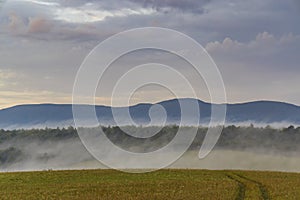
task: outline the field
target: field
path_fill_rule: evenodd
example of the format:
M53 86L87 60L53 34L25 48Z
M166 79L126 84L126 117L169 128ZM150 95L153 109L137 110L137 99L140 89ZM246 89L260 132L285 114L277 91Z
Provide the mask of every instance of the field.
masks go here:
M151 173L137 174L131 174L119 172L112 170L81 170L77 171L54 171L30 172L0 173L0 198L3 199L135 199L237 199L300 199L300 174L291 173L269 172L239 171L219 171L197 170L163 170Z

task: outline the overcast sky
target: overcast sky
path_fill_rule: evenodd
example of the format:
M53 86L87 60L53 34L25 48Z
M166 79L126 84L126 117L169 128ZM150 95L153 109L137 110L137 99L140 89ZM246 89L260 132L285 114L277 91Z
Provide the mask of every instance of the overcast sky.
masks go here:
M149 26L155 26L173 29L184 33L193 38L205 47L218 66L222 74L226 89L228 102L232 103L259 100L271 100L282 101L300 105L300 53L300 0L251 0L247 1L231 0L91 0L0 0L0 108L8 107L14 105L32 103L71 103L72 89L76 73L87 54L100 42L112 35L128 29ZM133 63L151 62L151 59L163 60L171 65L180 65L183 69L185 64L170 55L148 51L130 55L126 58L115 63L115 71ZM145 102L154 102L166 99L172 98L171 93L155 86L151 88L144 88L142 92L136 94L132 103ZM206 101L210 100L205 87L199 86L199 98ZM102 92L98 97L97 104L109 104L109 96ZM114 79L113 75L107 79Z

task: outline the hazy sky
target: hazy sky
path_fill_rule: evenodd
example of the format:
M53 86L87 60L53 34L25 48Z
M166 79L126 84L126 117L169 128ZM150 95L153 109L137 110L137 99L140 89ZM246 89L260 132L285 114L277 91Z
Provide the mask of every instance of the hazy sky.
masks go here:
M56 103L71 103L72 89L76 73L86 55L100 42L112 35L128 29L149 26L155 26L169 28L185 33L196 40L205 47L217 64L222 74L226 89L228 102L232 103L259 100L275 100L288 102L300 105L300 55L300 0L251 0L247 1L233 0L108 0L14 0L0 1L0 108L18 104L51 102ZM171 65L179 65L184 68L184 64L180 65L180 61L170 55L145 50L118 61L115 65L115 71L133 63L141 63L152 59L163 60ZM137 93L131 103L157 101L172 98L171 92L161 92L161 88L144 88L143 92ZM103 93L98 95L98 104L109 104L109 96ZM210 101L204 86L199 86L199 97L206 101Z

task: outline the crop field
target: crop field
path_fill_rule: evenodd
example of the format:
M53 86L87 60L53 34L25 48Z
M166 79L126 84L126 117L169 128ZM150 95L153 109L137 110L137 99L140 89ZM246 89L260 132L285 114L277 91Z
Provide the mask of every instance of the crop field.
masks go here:
M81 170L77 171L54 171L30 172L0 173L0 198L3 199L263 199L300 199L300 174L291 173L269 172L239 171L219 171L197 170L163 170L151 173L137 174L131 174L119 172L112 170Z

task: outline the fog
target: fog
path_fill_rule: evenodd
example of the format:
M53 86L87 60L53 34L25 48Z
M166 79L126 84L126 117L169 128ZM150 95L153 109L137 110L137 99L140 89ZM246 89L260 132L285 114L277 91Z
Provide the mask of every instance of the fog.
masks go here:
M211 153L205 158L200 160L197 156L205 134L205 128L202 128L199 132L189 150L179 159L167 168L202 169L220 170L227 169L256 170L286 171L291 172L300 172L300 160L299 156L300 148L298 146L300 139L300 129L292 127L283 129L267 128L241 127L226 127L217 145ZM8 139L1 139L0 148L0 171L4 172L13 171L61 170L66 169L103 169L107 167L95 159L85 148L78 136L67 137L55 136L46 139L34 136L27 137L21 137L13 135ZM111 128L114 134L108 137L114 143L121 148L135 152L148 152L162 147L170 142L176 133L176 129L169 128L152 137L152 139L132 139L128 136L118 134L120 130ZM118 163L122 159L121 156L109 151L105 151L105 156ZM135 131L142 133L147 133L153 128L139 128ZM176 149L170 149L164 156L171 156L176 153ZM129 163L123 163L125 169ZM130 163L135 164L139 167L139 163ZM158 157L157 162L161 162ZM55 128L51 131L55 132ZM99 144L101 147L101 140Z
M58 122L54 121L48 121L41 123L16 124L10 125L4 125L0 123L0 128L7 130L24 129L28 130L33 129L43 129L47 127L48 128L66 128L70 126L75 126L73 118L72 120L60 121ZM228 121L223 125L228 126L234 125L237 126L241 126L246 127L252 125L255 127L259 127L262 128L268 126L279 129L282 128L287 127L291 125L296 126L300 126L300 124L288 121L281 121L269 123L269 122L246 121L240 122L232 122ZM106 126L110 126L114 125L111 121L107 121L107 123L101 123ZM209 125L208 121L207 123L201 123L198 125L205 127L209 126ZM179 124L176 122L168 122L170 123L166 123L166 125L170 125ZM86 125L84 124L89 124L88 120L83 122L81 122L84 127ZM142 126L146 126L149 124L147 123L137 123ZM192 123L190 124L185 124L183 125L190 126L194 126L196 125ZM131 123L130 123L127 125L131 125ZM123 124L125 126L128 124ZM161 123L157 124L160 125Z
M67 139L69 140L57 141L52 141L44 142L36 140L30 141L25 140L23 141L14 141L10 143L0 144L0 150L3 149L16 148L21 151L21 155L16 155L15 161L1 166L1 171L33 171L40 170L63 169L72 169L72 166L78 163L82 163L86 161L93 160L92 156L88 153L82 144L80 140L76 139Z

